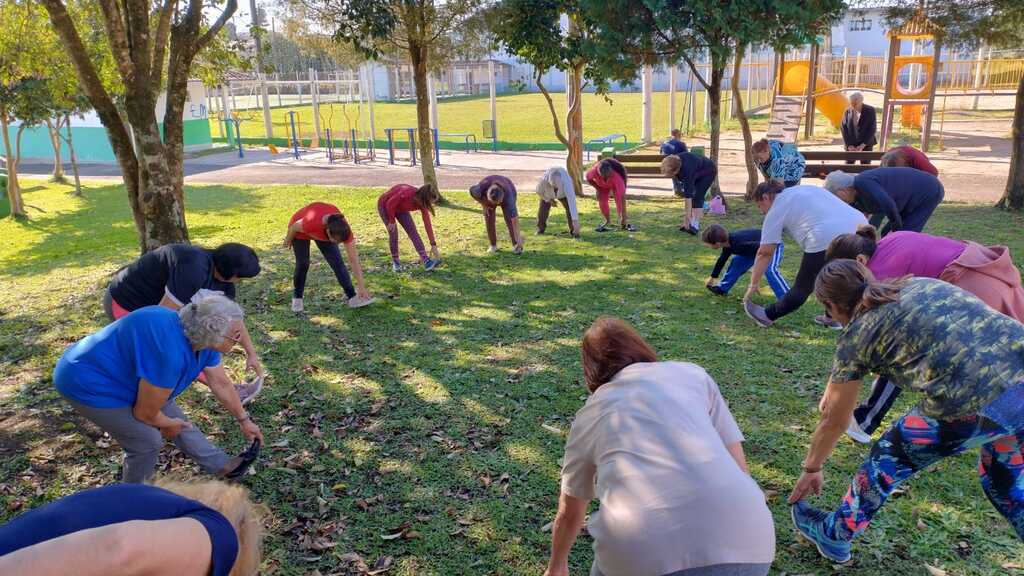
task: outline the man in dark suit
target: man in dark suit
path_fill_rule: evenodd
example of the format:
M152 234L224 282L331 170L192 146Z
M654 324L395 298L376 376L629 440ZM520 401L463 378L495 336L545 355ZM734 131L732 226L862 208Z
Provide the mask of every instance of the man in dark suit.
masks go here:
M850 106L844 114L841 124L841 130L846 151L871 151L877 142L876 138L877 126L875 109L871 106L864 103L863 96L860 92L853 92L850 97Z

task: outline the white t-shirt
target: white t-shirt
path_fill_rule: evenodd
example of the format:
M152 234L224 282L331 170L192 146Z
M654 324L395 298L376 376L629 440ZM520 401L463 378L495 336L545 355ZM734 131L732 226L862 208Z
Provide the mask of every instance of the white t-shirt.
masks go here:
M753 479L741 470L725 446L744 439L713 379L700 367L690 363L660 362L631 364L592 394L577 414L566 444L562 474L562 492L587 501L597 497L601 509L590 517L588 528L594 540L595 562L604 576L661 576L681 570L724 563L772 563L775 547L774 524L763 494Z
M763 222L761 237L761 244L781 244L783 230L801 246L804 253L813 253L825 251L833 239L842 234L856 232L858 227L868 223L863 214L823 188L811 185L801 185L788 188L777 195Z

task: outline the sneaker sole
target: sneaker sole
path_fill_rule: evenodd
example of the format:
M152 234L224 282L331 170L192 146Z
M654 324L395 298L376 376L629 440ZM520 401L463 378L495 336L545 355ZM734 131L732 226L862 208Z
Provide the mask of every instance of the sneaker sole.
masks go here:
M790 515L796 532L800 538L814 545L820 556L832 562L840 564L848 564L852 559L852 554L844 560L841 560L834 558L823 551L819 543L804 534L803 531L799 529L797 521L795 517L795 507L791 506L790 509Z
M248 404L253 401L257 397L258 397L261 392L263 387L262 382L254 393L245 399L240 401L243 406Z
M744 311L747 316L752 320L760 327L764 328L768 328L771 324L764 324L757 318L747 310L746 306L744 306Z
M365 301L357 305L349 305L348 307L352 309L356 309L364 307L374 303L376 301L375 297Z
M871 436L866 434L867 433L862 433L863 435L855 433L849 430L846 430L845 433L850 439L859 444L866 445L871 444L872 442Z

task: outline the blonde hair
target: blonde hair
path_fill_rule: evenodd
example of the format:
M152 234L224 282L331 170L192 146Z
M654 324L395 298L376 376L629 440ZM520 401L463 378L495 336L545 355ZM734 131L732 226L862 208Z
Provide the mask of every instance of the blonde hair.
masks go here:
M660 166L660 171L663 176L676 176L682 165L682 159L677 155L669 155L662 159Z
M912 276L907 276L888 282L878 282L868 268L856 260L846 259L837 259L829 262L824 266L816 277L814 289L816 298L824 305L831 303L853 319L867 311L885 304L898 301L901 290Z
M254 576L258 573L262 558L262 550L264 509L251 501L247 490L242 486L214 480L198 481L187 481L163 478L153 483L154 485L189 499L195 500L215 510L224 516L235 530L238 538L239 548L238 554L229 576Z

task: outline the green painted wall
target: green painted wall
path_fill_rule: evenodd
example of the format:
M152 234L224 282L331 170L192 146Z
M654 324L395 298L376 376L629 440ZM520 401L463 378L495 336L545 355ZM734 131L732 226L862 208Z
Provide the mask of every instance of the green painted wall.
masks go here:
M75 126L72 121L73 141L79 162L117 162L109 141L106 129L102 127L93 127ZM47 128L43 126L25 129L22 135L21 148L23 159L31 158L52 159L53 153ZM183 138L186 149L210 147L212 143L209 121L204 118L194 120L185 120L183 128ZM18 127L11 127L9 131L13 147ZM62 147L62 159L69 162L69 152L66 145ZM6 156L6 151L0 138L0 151Z

